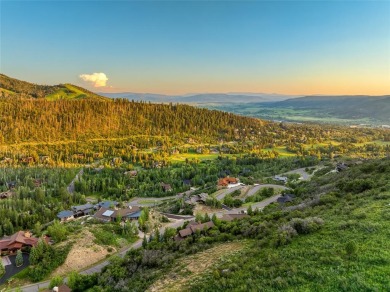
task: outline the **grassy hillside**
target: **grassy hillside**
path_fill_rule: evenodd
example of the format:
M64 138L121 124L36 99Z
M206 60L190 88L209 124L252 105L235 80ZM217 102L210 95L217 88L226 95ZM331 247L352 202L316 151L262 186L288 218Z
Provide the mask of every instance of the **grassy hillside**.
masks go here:
M46 85L39 85L35 84L9 77L3 74L0 74L0 96L4 97L13 96L11 97L34 98L45 98L51 101L61 99L76 99L87 98L103 100L109 100L109 99L98 95L83 88L74 85L68 84L61 84L52 86Z
M303 184L296 189L298 199L292 204L281 209L275 206L266 210L261 221L252 219L252 225L256 221L261 225L267 224L266 217L278 215L278 230L264 239L261 234L254 235L257 239L253 244L252 248L237 256L222 261L214 268L214 272L205 275L190 287L189 291L215 291L229 289L240 291L258 291L258 289L268 291L286 290L325 291L388 291L390 287L390 243L388 239L390 235L390 160L386 160L369 162L352 168L343 173L331 174L318 173L311 182ZM315 232L310 232L310 225L291 223L296 218L315 217L323 219L324 223L321 229ZM284 226L294 226L299 235ZM230 271L225 274L220 272L225 270Z

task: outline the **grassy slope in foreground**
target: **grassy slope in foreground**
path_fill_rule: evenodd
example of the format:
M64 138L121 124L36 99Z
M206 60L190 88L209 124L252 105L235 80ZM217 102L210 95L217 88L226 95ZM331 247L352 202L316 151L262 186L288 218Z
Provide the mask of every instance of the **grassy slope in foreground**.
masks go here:
M294 237L291 243L283 246L275 247L258 241L250 248L238 256L229 258L219 263L212 272L204 275L190 286L190 291L220 291L228 289L238 291L274 291L278 290L305 291L390 291L390 285L390 205L390 160L384 160L380 162L371 162L340 174L323 175L306 184L306 189L300 197L304 200L313 200L319 193L323 193L315 206L293 211L284 211L281 215L286 222L292 218L314 216L322 218L325 222L321 230L311 234Z

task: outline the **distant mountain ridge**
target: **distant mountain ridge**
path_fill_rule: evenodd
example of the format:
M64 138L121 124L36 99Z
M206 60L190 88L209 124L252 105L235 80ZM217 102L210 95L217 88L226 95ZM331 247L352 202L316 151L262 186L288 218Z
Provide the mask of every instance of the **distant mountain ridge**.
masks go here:
M267 102L271 102L283 100L297 96L292 95L271 94L253 93L203 93L195 94L177 95L179 96L171 95L167 95L147 93L135 93L131 92L113 93L107 93L99 92L98 94L106 97L115 98L125 98L130 100L139 101L146 101L162 103L187 103L192 104L215 103L238 103Z
M363 118L367 117L385 122L390 124L390 95L377 96L358 95L360 96L307 96L299 98L282 101L266 105L269 107L280 108L305 109L320 111L341 118Z

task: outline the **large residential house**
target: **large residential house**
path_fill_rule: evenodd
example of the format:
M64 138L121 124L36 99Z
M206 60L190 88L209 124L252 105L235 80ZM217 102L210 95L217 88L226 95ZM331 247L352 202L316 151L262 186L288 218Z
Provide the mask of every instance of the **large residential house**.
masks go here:
M3 254L12 254L16 253L16 251L26 247L32 247L37 245L39 239L32 236L30 232L19 231L9 237L5 237L0 240L0 255Z
M114 201L103 201L101 202L100 202L95 205L95 209L98 210L103 207L104 208L116 208L119 204L118 202Z
M283 183L287 183L288 179L287 177L283 176L275 175L273 179L276 181L283 182Z
M177 241L179 241L183 240L189 236L194 234L197 232L205 231L210 229L214 227L215 226L213 222L211 221L204 223L200 223L192 221L192 222L189 223L186 228L179 231L178 235L176 235L174 239Z
M230 177L228 176L224 178L220 178L218 181L218 187L221 188L231 188L236 187L244 184L240 183L238 178Z
M70 221L70 220L74 219L74 212L69 210L66 210L62 211L57 214L57 218L62 222Z
M111 209L102 207L95 213L94 217L99 220L106 222L114 222L118 220L119 217L123 221L132 220L136 220L140 217L141 211L140 207L134 206L129 206L128 208L120 209L114 210L116 209Z
M74 217L78 217L87 215L91 214L95 210L93 205L89 203L87 203L87 204L75 206L72 206L71 208L74 213Z

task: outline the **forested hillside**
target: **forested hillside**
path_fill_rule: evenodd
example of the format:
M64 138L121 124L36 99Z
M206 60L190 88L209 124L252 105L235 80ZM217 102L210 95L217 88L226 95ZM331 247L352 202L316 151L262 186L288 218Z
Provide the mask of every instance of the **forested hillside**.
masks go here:
M263 126L265 122L255 119L237 116L229 113L199 109L184 105L162 105L130 102L126 100L105 101L89 100L60 100L53 102L43 99L27 100L12 98L5 98L0 101L0 113L2 118L0 122L3 143L15 143L31 141L43 141L50 142L69 139L84 139L94 137L119 137L132 135L159 136L197 137L234 139L238 135L256 134L264 130Z
M336 126L283 123L275 123L219 111L197 108L186 105L172 104L153 104L122 99L110 99L97 96L81 88L72 85L42 86L14 79L1 75L1 85L4 89L0 101L0 160L8 165L15 165L21 162L30 165L46 164L57 165L68 162L73 163L89 163L97 159L119 157L126 161L133 162L163 160L175 153L188 153L190 146L195 153L217 153L235 154L253 152L261 154L263 149L267 149L264 157L277 157L281 154L274 149L281 146L288 155L325 155L330 157L337 153L368 153L372 157L374 149L381 156L387 151L386 144L374 146L364 144L376 141L390 141L390 131L366 128L352 129Z

